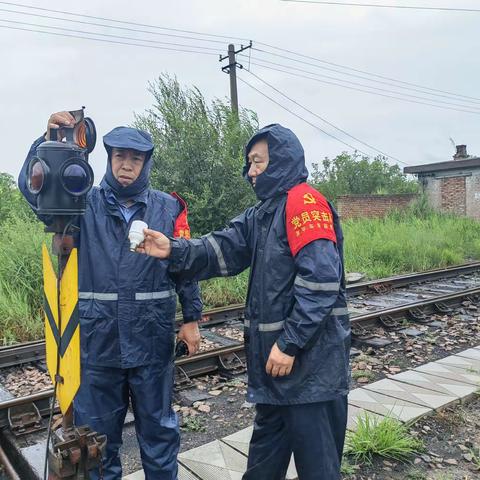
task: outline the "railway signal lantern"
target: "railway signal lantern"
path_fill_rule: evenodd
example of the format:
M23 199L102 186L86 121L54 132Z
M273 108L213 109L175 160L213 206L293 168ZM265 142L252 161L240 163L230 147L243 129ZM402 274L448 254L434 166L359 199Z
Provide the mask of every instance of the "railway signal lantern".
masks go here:
M52 140L42 143L37 149L36 155L29 163L27 173L27 187L31 193L37 195L37 213L43 215L69 216L85 214L86 204L86 196L93 184L94 177L92 169L88 162L88 155L94 148L96 141L96 132L94 122L89 118L85 118L83 109L70 112L75 119L75 124L70 127L61 127L59 131L62 141ZM50 138L56 138L58 130L50 129Z
M70 228L76 215L85 214L87 195L93 184L93 172L88 162L88 156L96 144L96 133L93 121L85 117L83 109L69 112L75 119L73 126L50 129L49 136L53 140L47 141L38 146L36 153L27 167L27 188L37 199L36 214L52 216L53 220L45 230L53 233L53 252L58 255L58 274L56 276L47 248L43 246L46 357L48 369L54 384L54 389L63 417L61 435L52 431L52 443L47 445L49 480L71 480L88 479L90 470L101 463L106 444L106 437L93 431L87 426L77 426L73 425L72 403L80 385L80 331L78 305L78 264L77 253Z

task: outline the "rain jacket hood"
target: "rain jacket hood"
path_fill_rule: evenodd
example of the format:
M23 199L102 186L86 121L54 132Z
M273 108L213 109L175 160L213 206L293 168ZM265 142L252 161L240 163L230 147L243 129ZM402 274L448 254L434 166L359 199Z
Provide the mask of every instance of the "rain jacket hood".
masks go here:
M248 161L248 155L253 145L258 141L262 139L266 139L268 143L269 157L269 163L265 171L257 177L254 190L256 195L259 200L265 200L286 192L296 185L305 181L309 175L305 165L304 150L298 138L290 129L286 128L279 124L272 124L264 127L254 134L247 144L245 150L245 165L243 171L244 178L251 184L251 178L247 175L250 165Z
M132 198L141 194L148 189L151 165L151 158L154 147L150 134L142 130L121 126L114 129L108 133L103 138L104 145L108 155L107 169L101 184L102 188L112 190L117 198ZM111 164L111 152L113 147L120 148L137 150L146 154L144 164L141 172L138 178L131 184L125 187L121 185L113 175Z

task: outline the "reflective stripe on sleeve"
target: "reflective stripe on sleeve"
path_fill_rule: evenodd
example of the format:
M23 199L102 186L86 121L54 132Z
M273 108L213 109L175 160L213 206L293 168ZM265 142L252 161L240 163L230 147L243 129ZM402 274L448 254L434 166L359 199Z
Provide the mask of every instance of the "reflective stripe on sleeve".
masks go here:
M171 289L171 290L160 291L154 292L144 292L136 293L135 296L135 300L143 301L144 300L149 300L162 299L170 297L175 295L175 290Z
M339 308L333 308L331 312L331 315L338 316L344 316L349 315L349 312L347 307L341 307Z
M277 331L282 329L284 325L284 321L282 319L282 321L271 323L258 323L257 325L259 333L260 332L270 332ZM251 323L249 319L245 319L244 321L244 325L246 328L250 328L251 324Z
M310 290L317 291L334 292L339 290L340 286L340 282L326 282L320 283L308 281L297 275L294 283L299 286L306 288Z
M214 250L217 257L217 259L220 269L220 274L223 276L227 276L228 272L225 260L223 254L219 245L215 238L211 235L207 235L206 238Z

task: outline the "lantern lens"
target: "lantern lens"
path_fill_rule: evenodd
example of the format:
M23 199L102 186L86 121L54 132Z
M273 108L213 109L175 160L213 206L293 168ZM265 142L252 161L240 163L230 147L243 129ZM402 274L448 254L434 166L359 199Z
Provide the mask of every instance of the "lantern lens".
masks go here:
M88 191L91 186L93 180L91 175L89 171L82 165L77 163L71 163L63 170L62 177L62 182L64 187L67 192L73 195L77 196L82 195Z
M45 169L43 163L38 159L31 164L29 177L28 178L28 188L30 192L34 194L38 194L41 190L44 184L45 178Z

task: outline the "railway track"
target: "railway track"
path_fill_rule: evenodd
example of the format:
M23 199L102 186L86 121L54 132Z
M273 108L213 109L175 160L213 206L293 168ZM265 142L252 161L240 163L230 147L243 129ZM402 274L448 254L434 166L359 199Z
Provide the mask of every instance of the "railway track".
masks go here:
M374 333L377 326L389 330L400 330L420 324L429 324L431 315L436 313L447 314L462 305L465 301L476 303L480 298L480 262L450 268L393 277L347 286L354 343L382 347L391 342ZM203 336L215 347L210 350L202 352L192 357L177 359L176 364L176 379L177 389L190 385L190 379L197 376L218 372L228 375L234 375L245 371L245 355L242 341L219 335L217 331L226 326L234 330L241 331L244 305L234 305L205 312L202 322ZM0 369L33 362L41 365L45 357L45 341L36 341L0 348ZM10 424L6 412L21 405L35 404L41 416L48 411L49 401L53 394L53 388L35 394L0 401L0 427Z

